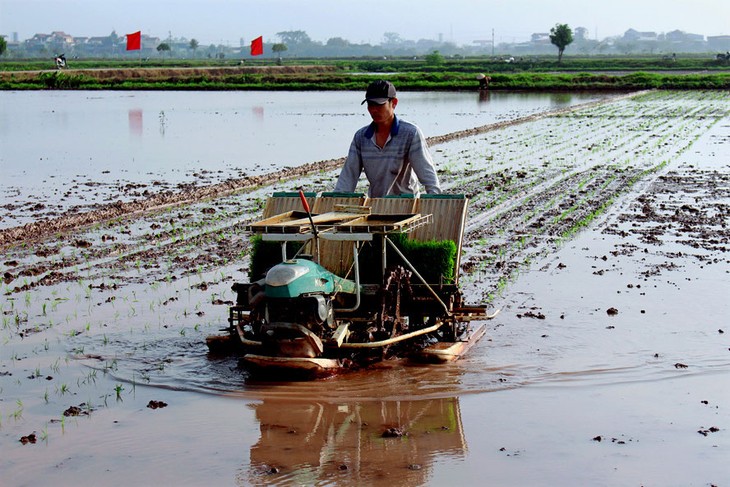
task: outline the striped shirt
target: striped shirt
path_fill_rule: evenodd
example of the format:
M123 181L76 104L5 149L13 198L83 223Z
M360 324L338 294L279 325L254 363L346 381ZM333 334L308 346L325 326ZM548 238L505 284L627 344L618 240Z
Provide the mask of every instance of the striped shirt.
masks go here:
M361 174L363 170L370 184L368 195L372 197L382 197L388 195L410 194L419 195L419 182L424 185L427 193L437 194L441 192L437 174L423 134L417 125L395 117L390 135L382 149L375 143L375 122L356 131L350 147L349 152L336 184L335 191L342 192L354 192Z

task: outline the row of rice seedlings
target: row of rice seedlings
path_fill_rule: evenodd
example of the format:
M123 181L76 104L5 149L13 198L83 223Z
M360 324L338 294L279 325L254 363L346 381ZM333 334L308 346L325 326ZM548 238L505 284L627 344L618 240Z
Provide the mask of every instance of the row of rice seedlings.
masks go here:
M605 211L610 206L613 201L613 198L609 198L603 205L582 218L576 221L569 233L572 234L579 229L584 227L594 220L597 216ZM641 128L651 131L656 131L657 127L655 123L653 124L648 124ZM639 137L635 139L635 143L639 145L644 144L646 146L647 142L645 137ZM696 138L708 128L704 126L700 126L696 128L697 132ZM605 188L613 181L610 177L601 187ZM524 240L520 240L518 243L518 247L524 247ZM573 206L573 212L580 206L580 204ZM644 153L654 149L654 148L644 149ZM658 146L663 143L663 141L654 145ZM654 168L649 168L650 171L657 170ZM651 160L646 162L651 164ZM626 162L631 162L631 160L627 160ZM655 149L660 149L660 146Z

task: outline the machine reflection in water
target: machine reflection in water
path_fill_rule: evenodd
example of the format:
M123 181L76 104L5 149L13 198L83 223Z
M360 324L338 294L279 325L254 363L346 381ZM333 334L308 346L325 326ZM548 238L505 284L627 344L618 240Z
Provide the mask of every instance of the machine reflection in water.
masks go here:
M260 439L250 449L250 470L239 479L242 484L292 484L311 485L322 482L355 485L393 478L394 485L422 485L428 478L435 458L447 456L463 459L467 450L463 431L458 397L410 401L383 401L336 403L266 400L254 406L260 429Z

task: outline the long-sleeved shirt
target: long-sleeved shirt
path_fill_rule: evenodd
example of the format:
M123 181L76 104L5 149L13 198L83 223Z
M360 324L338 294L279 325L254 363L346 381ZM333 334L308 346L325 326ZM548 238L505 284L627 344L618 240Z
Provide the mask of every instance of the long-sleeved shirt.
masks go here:
M395 117L389 137L382 148L375 143L375 122L360 129L355 133L345 162L335 187L336 192L353 192L357 185L360 175L364 171L370 184L368 195L372 197L382 197L387 195L410 194L419 195L419 182L424 185L427 193L437 194L441 192L439 181L426 141L420 129L414 124Z

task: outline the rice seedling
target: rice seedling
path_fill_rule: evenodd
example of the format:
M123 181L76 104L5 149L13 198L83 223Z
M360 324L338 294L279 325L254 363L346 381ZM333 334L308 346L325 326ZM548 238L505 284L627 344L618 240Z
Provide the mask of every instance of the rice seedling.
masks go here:
M21 399L16 399L16 409L12 412L10 413L10 417L11 417L16 421L22 419L24 408L23 403Z

